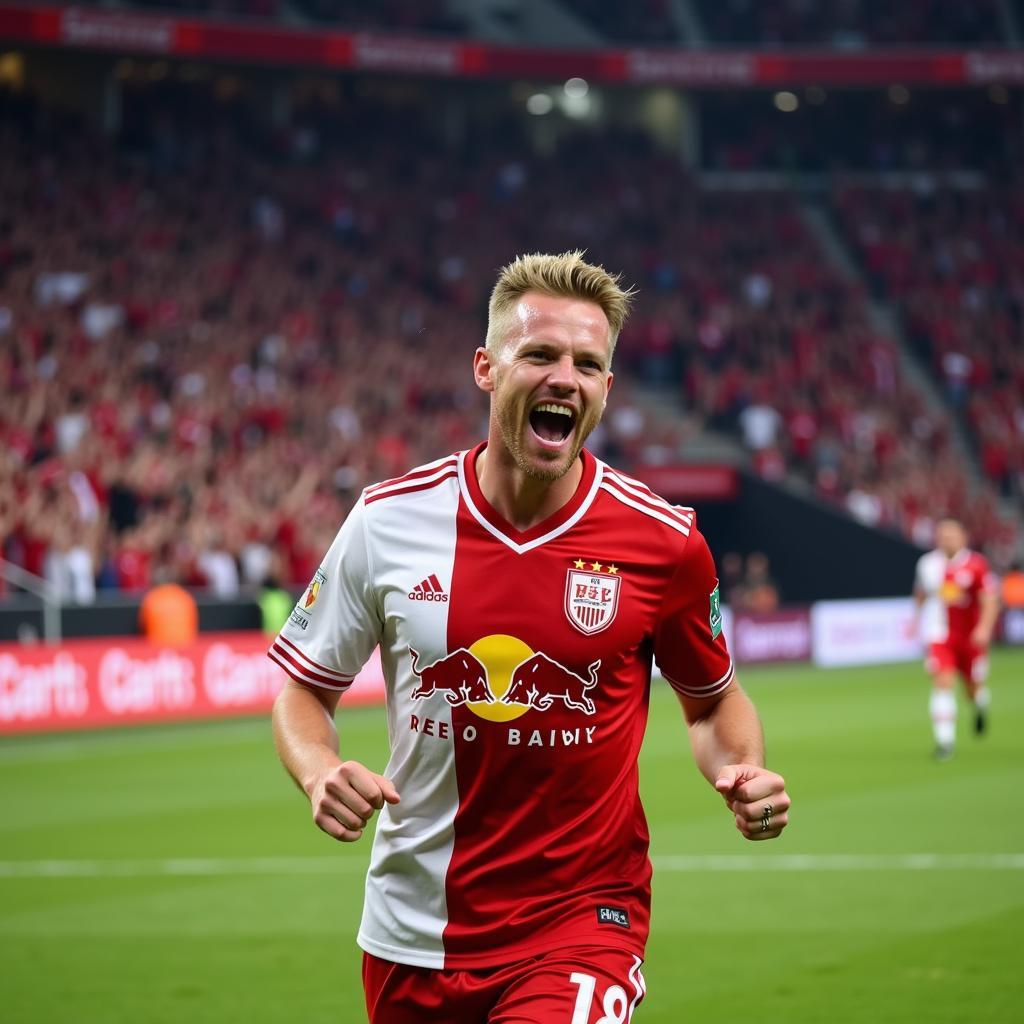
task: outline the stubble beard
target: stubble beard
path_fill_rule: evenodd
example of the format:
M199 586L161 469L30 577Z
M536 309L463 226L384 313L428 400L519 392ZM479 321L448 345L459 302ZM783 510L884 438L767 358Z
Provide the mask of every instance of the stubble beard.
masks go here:
M562 478L569 472L579 455L585 441L596 424L591 424L584 431L579 424L574 426L575 440L565 457L557 461L539 463L529 454L523 441L523 429L517 413L509 404L499 402L496 411L496 417L503 443L519 469L526 477L543 482L552 483ZM525 429L530 429L527 417Z

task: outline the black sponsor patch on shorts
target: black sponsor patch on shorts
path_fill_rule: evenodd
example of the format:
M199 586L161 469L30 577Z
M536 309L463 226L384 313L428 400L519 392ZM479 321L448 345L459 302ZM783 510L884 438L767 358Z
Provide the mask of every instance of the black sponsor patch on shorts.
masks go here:
M597 906L597 915L599 924L612 924L625 929L630 929L629 915L627 910L619 907L605 906Z

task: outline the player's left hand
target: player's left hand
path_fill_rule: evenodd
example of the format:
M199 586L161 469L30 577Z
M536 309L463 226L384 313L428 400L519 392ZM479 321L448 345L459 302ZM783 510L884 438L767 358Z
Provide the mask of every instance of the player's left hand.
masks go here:
M983 651L987 649L991 641L991 631L980 624L972 631L970 638L971 645L978 649Z
M758 766L747 764L733 764L724 766L719 770L715 785L734 814L737 828L746 839L754 841L777 838L788 824L788 811L792 803L785 789L785 780L778 774Z

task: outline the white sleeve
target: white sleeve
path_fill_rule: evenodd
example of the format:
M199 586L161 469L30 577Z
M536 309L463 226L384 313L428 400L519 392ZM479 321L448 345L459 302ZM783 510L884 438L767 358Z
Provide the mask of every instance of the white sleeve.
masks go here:
M364 501L362 496L343 524L317 572L268 652L269 656L296 681L342 691L347 689L378 643L382 632L382 617L373 591L371 558L369 553Z
M928 587L925 580L925 575L923 571L924 565L928 556L923 554L918 560L916 564L914 586L914 590L920 592L927 597L928 594Z

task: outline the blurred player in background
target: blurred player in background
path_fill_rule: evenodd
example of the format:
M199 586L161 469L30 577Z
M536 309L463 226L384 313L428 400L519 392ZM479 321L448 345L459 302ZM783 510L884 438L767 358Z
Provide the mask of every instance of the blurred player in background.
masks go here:
M637 759L646 723L652 653L681 701L697 765L725 800L742 835L753 840L776 838L788 822L784 779L765 768L762 731L755 709L738 685L725 641L714 562L690 510L672 505L599 461L582 446L602 415L612 381L611 356L631 298L608 273L571 253L521 257L503 270L491 298L486 345L474 353L475 383L491 397L487 442L365 490L270 653L291 676L275 707L275 735L282 762L310 798L315 824L341 842L356 841L379 809L359 935L368 1012L372 1024L530 1024L626 1021L645 994L641 968L648 931L651 875L647 826L639 799ZM341 694L379 643L386 682L391 758L383 776L340 755L333 717Z
M957 674L962 677L975 711L975 732L981 736L986 728L991 695L987 685L988 652L999 611L998 582L983 555L968 548L966 531L959 520L948 516L938 522L935 536L936 548L921 557L917 565L914 591L920 636L926 647L926 668L932 678L930 709L937 759L946 760L952 756L955 747L957 707L954 689Z

